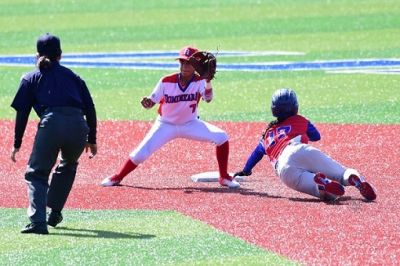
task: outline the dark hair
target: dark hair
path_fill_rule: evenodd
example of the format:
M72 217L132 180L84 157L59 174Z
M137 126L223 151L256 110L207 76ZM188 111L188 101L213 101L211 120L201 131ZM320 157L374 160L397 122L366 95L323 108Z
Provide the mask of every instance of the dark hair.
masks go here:
M42 70L50 68L53 62L57 61L58 59L61 55L62 54L61 45L60 39L56 36L49 33L47 33L40 36L39 37L36 44L39 57L37 61L37 65L40 70Z
M275 125L276 125L281 122L282 122L287 118L277 118L277 119L270 121L268 125L264 131L262 135L262 138L265 139L267 131Z
M45 56L40 56L37 61L37 67L38 67L40 71L42 71L51 67L52 63L52 60L48 57L44 55Z
M279 123L278 120L273 120L271 121L270 121L268 125L264 131L262 135L262 138L265 139L267 132L270 128Z

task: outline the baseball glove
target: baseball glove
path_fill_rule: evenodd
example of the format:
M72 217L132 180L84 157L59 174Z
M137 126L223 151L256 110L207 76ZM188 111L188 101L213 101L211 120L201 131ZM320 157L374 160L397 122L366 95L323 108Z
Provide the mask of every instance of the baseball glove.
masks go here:
M215 56L211 53L206 51L199 51L195 53L189 58L189 60L190 64L194 67L195 71L200 75L200 77L209 81L213 79L215 77L217 65L217 61Z

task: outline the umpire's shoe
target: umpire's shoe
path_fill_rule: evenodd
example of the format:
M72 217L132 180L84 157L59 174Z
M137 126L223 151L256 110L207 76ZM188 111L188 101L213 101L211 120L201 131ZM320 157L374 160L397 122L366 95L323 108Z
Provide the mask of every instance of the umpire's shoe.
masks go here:
M21 233L25 233L42 234L49 234L47 227L48 226L44 223L31 223L27 225L26 226L26 227L21 230Z
M53 227L56 227L57 224L61 223L61 222L63 219L62 213L59 211L54 211L54 210L50 212L48 219L47 224Z

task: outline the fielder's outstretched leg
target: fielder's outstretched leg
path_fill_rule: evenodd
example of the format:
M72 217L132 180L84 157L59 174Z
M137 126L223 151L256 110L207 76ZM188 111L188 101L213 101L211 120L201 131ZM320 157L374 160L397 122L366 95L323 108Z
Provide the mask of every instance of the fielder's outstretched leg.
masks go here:
M225 131L216 126L201 120L202 119L198 119L190 122L182 126L180 133L180 137L189 139L194 140L210 142L216 144L216 155L218 163L219 169L219 176L220 174L219 183L223 186L227 186L230 188L237 188L241 185L236 181L229 175L227 171L229 154L229 138Z
M216 155L218 163L220 176L219 179L219 183L223 186L227 186L230 188L236 188L241 187L239 183L233 179L233 177L228 174L227 170L229 154L229 141L225 141L222 145L216 146Z
M101 183L102 186L106 187L119 185L119 184L125 176L126 176L131 172L136 169L137 165L129 158L124 164L118 173L111 176L105 178Z
M131 172L136 169L137 166L142 163L148 158L157 150L165 144L171 140L177 137L177 131L176 126L156 120L152 127L141 142L131 153L128 160L126 160L120 171L116 174L108 177L104 179L101 183L101 185L106 187L118 185L122 180L126 176Z

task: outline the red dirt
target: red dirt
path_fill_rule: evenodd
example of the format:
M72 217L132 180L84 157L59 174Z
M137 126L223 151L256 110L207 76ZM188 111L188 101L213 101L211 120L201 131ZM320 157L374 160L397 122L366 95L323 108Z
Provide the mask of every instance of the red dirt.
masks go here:
M66 208L97 209L134 209L175 210L205 222L221 230L262 247L306 264L396 265L400 259L400 208L398 199L400 198L398 172L400 143L394 141L394 134L400 130L400 125L340 125L341 132L337 131L338 125L316 124L322 133L322 141L315 145L343 164L357 169L365 175L378 191L377 202L368 203L363 201L356 189L349 187L341 200L334 204L326 204L310 196L290 190L274 174L266 159L257 165L248 181L242 183L242 188L237 191L219 187L216 183L192 183L188 177L200 172L217 170L214 147L210 144L183 140L175 140L165 146L125 179L120 187L102 188L98 184L104 177L115 172L151 126L149 122L101 122L99 126L99 154L92 161L83 155L74 187L67 204ZM27 207L26 187L23 178L35 131L35 123L29 124L17 163L12 163L9 156L12 145L13 121L1 121L0 126L3 137L0 141L1 157L0 182L3 187L0 198L0 207ZM265 124L259 123L214 123L226 130L230 136L231 152L229 163L231 172L240 170L257 142Z

